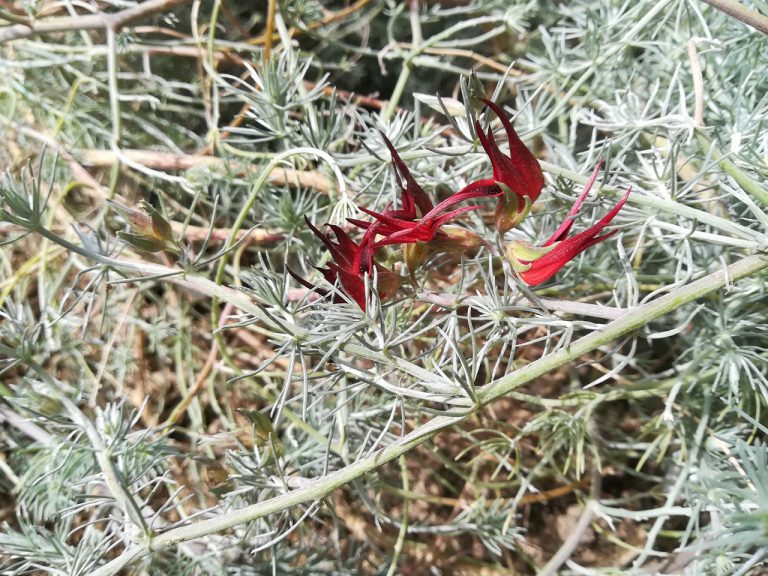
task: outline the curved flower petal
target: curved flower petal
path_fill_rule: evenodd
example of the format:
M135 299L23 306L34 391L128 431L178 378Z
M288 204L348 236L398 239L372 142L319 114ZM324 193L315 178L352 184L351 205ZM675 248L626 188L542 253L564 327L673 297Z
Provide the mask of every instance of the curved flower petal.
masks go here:
M542 171L537 159L523 143L517 134L503 109L492 101L485 99L479 99L498 116L506 132L510 150L509 157L503 154L496 143L491 128L484 134L478 120L475 125L477 134L484 149L490 158L495 180L507 186L517 195L523 197L528 197L532 204L539 197L544 185L544 180Z
M419 209L421 215L425 214L431 210L433 205L428 196L412 176L409 169L402 160L391 142L384 133L380 131L380 134L390 152L395 168L396 181L401 190L401 194L404 217L416 218L420 215L416 212L415 207Z
M566 238L571 229L574 219L597 177L597 170L595 170L567 217L550 238L541 245L542 251L540 256L529 260L519 251L513 249L507 250L507 254L516 269L521 270L520 275L524 282L530 286L534 286L550 279L566 264L590 247L609 238L615 234L616 230L601 234L616 216L629 198L631 187L611 210L595 224L571 238ZM530 252L532 257L538 249L534 248Z

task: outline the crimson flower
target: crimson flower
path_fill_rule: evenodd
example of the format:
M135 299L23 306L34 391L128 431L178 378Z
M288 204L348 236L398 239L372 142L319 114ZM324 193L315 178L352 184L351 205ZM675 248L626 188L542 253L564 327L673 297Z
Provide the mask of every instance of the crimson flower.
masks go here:
M462 213L474 210L481 206L466 206L441 214L436 208L429 212L421 219L412 221L394 217L386 213L378 213L360 206L359 209L376 219L375 223L366 223L355 220L353 223L373 230L384 238L373 243L374 248L395 244L406 244L418 242L428 243L435 238L444 224Z
M375 268L377 279L377 287L380 298L384 300L393 294L401 284L401 276L373 262L373 247L368 243L362 242L358 244L351 239L341 227L334 225L328 224L335 237L335 241L314 226L309 219L305 217L306 222L314 233L323 243L330 253L333 259L325 268L316 267L330 284L334 284L338 281L344 291L359 305L362 310L366 310L365 278L366 274L372 274ZM314 289L313 285L288 269L289 273L300 283L307 288Z
M622 208L630 193L631 187L613 208L593 226L571 238L567 238L574 221L596 178L601 166L600 162L581 194L564 221L550 238L540 247L532 247L529 243L519 242L511 242L507 248L507 255L513 265L520 273L521 278L529 285L536 285L544 282L556 274L565 264L590 247L614 235L616 230L601 234Z
M413 220L420 217L429 212L434 208L433 204L426 193L415 180L406 165L401 158L391 142L384 133L380 131L380 134L390 152L395 168L395 176L396 182L401 191L402 211L389 211L392 216Z
M479 121L475 121L475 129L481 144L491 162L494 178L480 180L472 183L453 196L457 199L482 195L491 195L499 198L495 214L496 229L503 234L520 223L525 217L543 189L544 181L542 170L536 158L522 142L504 111L500 106L487 99L479 99L498 116L506 132L510 151L508 156L503 153L495 142L493 131L490 125L486 133L482 130Z
M401 191L402 208L398 210L388 208L379 213L360 206L360 210L374 218L373 223L350 218L349 222L366 230L360 245L370 245L373 250L389 245L402 244L405 262L411 272L425 259L431 248L439 246L441 250L457 249L462 251L478 247L484 242L480 237L468 230L454 226L444 226L447 222L461 214L479 208L479 206L465 206L445 212L447 208L468 198L486 195L485 191L477 191L471 194L453 195L435 206L424 191L418 184L388 138L380 133L391 154L395 169L396 182Z

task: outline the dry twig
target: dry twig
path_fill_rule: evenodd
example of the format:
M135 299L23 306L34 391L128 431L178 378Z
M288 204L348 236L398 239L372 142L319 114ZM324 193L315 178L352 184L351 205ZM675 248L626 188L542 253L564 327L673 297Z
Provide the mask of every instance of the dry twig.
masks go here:
M133 22L155 14L164 12L178 6L188 3L190 0L149 0L141 4L113 13L101 13L68 17L48 18L38 22L30 21L25 24L17 24L0 29L0 43L3 43L36 35L60 32L109 29L118 30Z

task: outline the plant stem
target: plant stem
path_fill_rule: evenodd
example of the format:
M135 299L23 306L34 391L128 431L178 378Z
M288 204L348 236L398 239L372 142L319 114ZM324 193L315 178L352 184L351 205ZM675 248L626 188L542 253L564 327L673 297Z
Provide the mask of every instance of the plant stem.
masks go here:
M60 390L58 385L42 366L30 360L26 364L48 385L51 392L64 407L71 420L84 431L94 451L94 456L104 477L104 481L112 496L127 518L132 521L142 534L146 534L149 529L135 500L121 480L120 471L115 467L112 457L111 449L105 444L99 431L91 421L69 397Z
M724 156L704 134L699 131L698 136L699 142L704 148L709 150L713 158L719 165L727 175L731 177L742 189L762 203L766 207L768 207L768 191L749 175Z
M272 158L252 187L250 194L237 216L224 246L224 252L220 258L214 280L219 285L223 283L229 251L237 241L237 236L260 194L263 187L269 179L272 173L283 161L292 156L304 154L314 155L322 159L330 165L338 181L338 188L341 195L346 199L346 190L344 178L332 157L325 152L314 148L294 148L279 154ZM211 310L212 325L218 328L219 324L218 296L214 296L212 301ZM215 336L222 354L226 356L222 333L218 332ZM263 318L264 314L260 312L259 317Z
M401 510L401 524L395 544L391 561L387 576L396 576L399 561L407 535L408 520L410 496L408 495L410 488L406 457L404 455L399 458L399 462L401 470L403 491L403 504Z
M696 209L672 200L668 200L655 196L643 194L630 194L628 203L659 210L687 218L705 224L712 226L751 242L754 249L759 245L759 232L717 216L703 210ZM588 178L580 174L544 161L540 161L543 170L551 174L560 175L580 184L587 184ZM625 192L614 186L603 185L598 190L607 191L617 195Z

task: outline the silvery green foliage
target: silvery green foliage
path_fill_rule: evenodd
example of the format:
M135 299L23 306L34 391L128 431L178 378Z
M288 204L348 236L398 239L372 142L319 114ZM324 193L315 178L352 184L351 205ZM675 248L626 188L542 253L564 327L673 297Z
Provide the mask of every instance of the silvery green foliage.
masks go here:
M0 121L10 145L0 153L6 174L0 188L0 301L0 424L0 488L14 505L0 533L0 563L4 574L88 574L148 539L324 482L438 416L468 415L466 420L407 455L405 467L385 463L324 498L276 509L259 518L154 551L130 564L135 573L324 574L386 573L390 566L450 574L443 563L418 564L436 538L453 538L466 558L496 567L541 570L550 558L529 552L541 546L541 530L527 512L551 498L553 523L561 504L593 506L595 533L630 548L621 566L587 565L575 549L555 568L565 573L668 571L740 575L765 562L766 456L762 440L768 395L765 271L669 313L546 378L519 388L481 412L475 411L482 388L540 356L552 355L625 313L768 245L764 182L768 168L766 38L721 12L692 0L517 2L486 0L445 5L372 0L341 19L327 17L345 6L308 1L282 2L270 59L231 24L259 35L266 15L243 1L184 6L119 31L112 47L103 33L76 30L13 41L0 53ZM574 226L583 231L631 185L630 202L615 221L620 233L581 255L543 288L532 293L502 264L482 212L469 214L461 224L488 239L491 248L461 257L434 255L392 301L382 302L372 286L366 313L316 273L329 257L304 221L341 223L359 204L379 211L399 197L380 131L384 131L433 201L489 174L489 161L474 143L473 120L489 122L473 96L493 97L515 115L515 127L544 162L547 185L536 211L505 239L541 241L556 229L601 156L607 169ZM170 278L158 260L117 239L126 226L101 200L121 196L132 209L143 198L172 222L178 239L194 227L226 231L222 237L182 238L177 262L186 268ZM254 305L220 312L229 299L180 282L195 278L234 287ZM178 423L165 422L193 387L215 342L215 363ZM252 228L283 235L279 243L225 243L228 232ZM418 511L429 489L456 505ZM299 291L287 267L328 293ZM97 152L113 154L121 166L99 164ZM316 178L296 187L291 169ZM392 248L381 263L392 268L401 256ZM104 188L86 187L83 170L95 176ZM20 162L47 145L39 163ZM402 519L404 495L412 502L408 518ZM263 173L278 156L273 179Z

